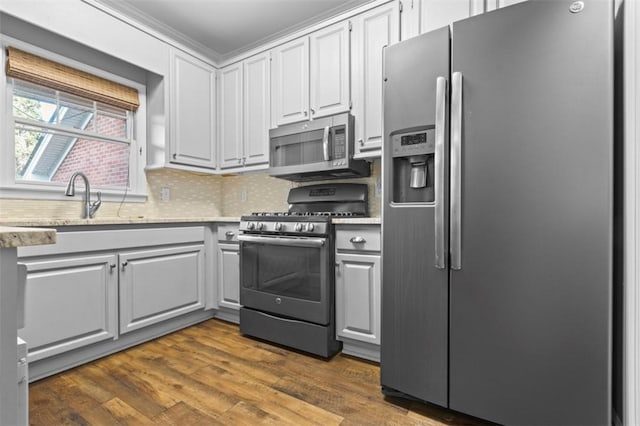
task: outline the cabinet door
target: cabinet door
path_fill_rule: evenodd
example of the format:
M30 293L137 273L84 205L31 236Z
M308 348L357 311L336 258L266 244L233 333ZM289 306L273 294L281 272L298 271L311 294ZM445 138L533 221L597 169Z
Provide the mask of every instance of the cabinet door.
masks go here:
M380 261L380 257L376 255L365 255L337 253L336 258L337 267L336 276L336 328L338 337L344 337L374 344L380 344Z
M272 88L273 100L272 105L275 116L275 124L280 125L308 119L309 91L309 42L307 37L303 37L272 49Z
M174 50L172 55L171 96L170 110L171 114L171 157L169 161L175 163L210 168L216 168L215 129L214 123L215 111L215 69L203 62L187 54Z
M238 244L219 244L218 255L218 279L219 287L218 298L219 306L238 310L240 306L239 301L239 248Z
M117 334L117 285L118 275L116 255L92 256L61 256L46 260L37 261L21 260L27 267L27 279L25 299L25 327L19 331L19 336L28 342L29 354L27 359L31 362L97 342L114 338Z
M316 118L350 110L350 24L348 20L315 32L310 35L310 108L311 118Z
M484 0L422 0L420 14L421 12L421 25L420 32L423 33L449 25L455 21L467 18L474 15L484 12Z
M234 64L219 71L219 96L220 100L219 115L219 134L220 156L220 164L221 168L239 167L242 166L242 143L243 139L242 128L242 64Z
M120 280L120 332L125 333L189 312L204 308L204 244L139 251L126 252L119 254Z
M352 35L353 47L352 63L353 71L353 113L356 119L355 136L355 158L379 156L382 142L382 93L383 47L395 43L399 40L399 9L396 1L369 11L354 18Z
M269 131L271 119L270 113L271 109L270 88L270 54L266 53L249 58L244 61L244 103L243 107L244 113L244 157L246 165L265 164L269 162Z

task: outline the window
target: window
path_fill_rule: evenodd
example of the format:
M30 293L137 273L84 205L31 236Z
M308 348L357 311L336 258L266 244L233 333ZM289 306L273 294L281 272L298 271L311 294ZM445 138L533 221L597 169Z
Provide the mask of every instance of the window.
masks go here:
M138 90L74 68L11 48L4 52L7 56L6 81L8 136L13 142L12 163L3 162L3 166L11 166L12 174L4 173L2 195L29 197L38 192L37 198L62 199L63 190L72 174L81 170L89 179L92 190L101 190L106 199L121 200L124 194L130 194L129 201L141 201L145 196L143 150L137 140L138 135L144 137L145 132L137 129L143 122L134 111L138 106ZM135 93L134 104L131 97L124 103L114 89L124 88L126 94Z
M132 112L123 109L109 106L66 93L14 79L12 83L13 89L12 107L13 111L15 146L15 178L17 182L51 182L66 184L70 176L77 171L82 171L86 174L93 186L125 190L128 186L130 148L132 144Z

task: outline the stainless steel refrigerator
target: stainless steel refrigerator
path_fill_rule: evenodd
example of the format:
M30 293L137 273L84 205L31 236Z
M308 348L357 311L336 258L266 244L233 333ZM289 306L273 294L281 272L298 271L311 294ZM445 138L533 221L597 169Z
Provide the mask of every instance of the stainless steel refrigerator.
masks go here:
M480 15L388 47L385 53L383 175L383 268L381 382L385 394L409 396L498 423L536 425L611 424L613 158L613 3L605 0L543 1L533 0Z

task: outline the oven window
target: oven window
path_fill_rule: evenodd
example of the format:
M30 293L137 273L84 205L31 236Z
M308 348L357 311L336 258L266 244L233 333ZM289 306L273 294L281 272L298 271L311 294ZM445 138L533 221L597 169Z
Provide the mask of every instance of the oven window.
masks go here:
M246 288L266 293L299 299L320 302L321 298L323 278L321 272L321 261L323 257L320 252L321 248L309 247L296 247L247 242L243 242L242 255L243 280L242 285Z

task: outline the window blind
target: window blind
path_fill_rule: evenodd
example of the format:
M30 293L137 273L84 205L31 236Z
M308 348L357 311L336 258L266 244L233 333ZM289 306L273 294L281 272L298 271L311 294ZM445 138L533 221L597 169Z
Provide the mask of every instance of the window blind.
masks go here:
M7 47L7 58L6 75L57 90L64 91L99 102L133 111L137 110L140 104L137 90L129 87L47 59L11 47Z

